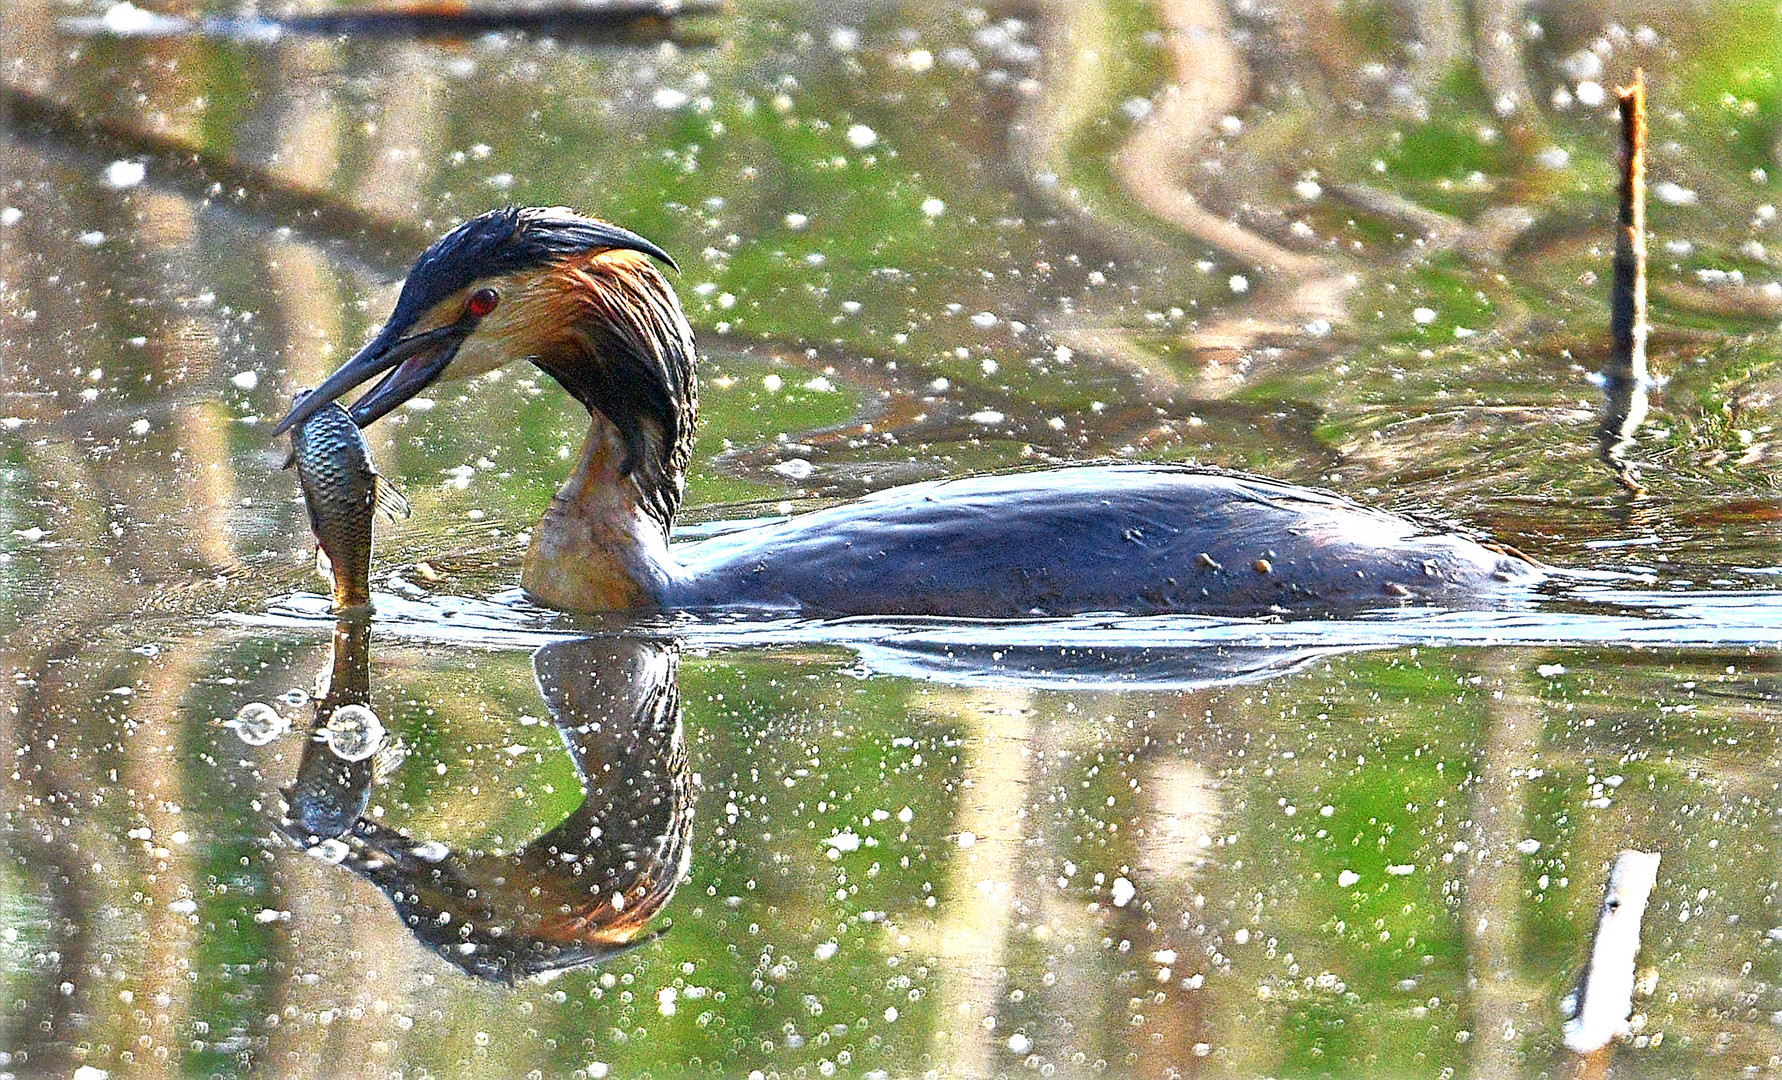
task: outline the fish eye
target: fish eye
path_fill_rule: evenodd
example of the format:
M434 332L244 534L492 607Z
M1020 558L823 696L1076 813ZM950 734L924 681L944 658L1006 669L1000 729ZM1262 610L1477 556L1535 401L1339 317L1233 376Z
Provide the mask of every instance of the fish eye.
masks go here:
M499 294L492 288L482 288L473 293L468 300L467 307L468 313L472 316L478 318L486 316L496 308L499 302Z

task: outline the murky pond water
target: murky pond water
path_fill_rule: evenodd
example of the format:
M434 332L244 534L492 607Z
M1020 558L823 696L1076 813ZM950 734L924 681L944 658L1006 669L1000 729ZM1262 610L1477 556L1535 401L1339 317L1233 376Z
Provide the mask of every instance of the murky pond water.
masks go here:
M1782 756L1778 749L1777 393L1782 393L1782 12L1765 3L1643 13L1597 6L1122 3L735 5L661 45L519 35L133 39L70 34L62 17L132 13L77 3L14 3L1 26L9 131L0 201L0 753L0 1075L1569 1076L1559 1004L1588 957L1608 865L1624 847L1663 855L1642 938L1633 1030L1611 1062L1616 1076L1773 1076L1782 1071ZM504 202L570 205L628 225L671 250L702 349L702 419L684 529L782 514L911 480L1069 460L1182 460L1253 470L1479 528L1574 572L1495 613L1406 610L1333 622L1096 618L997 625L916 620L580 622L528 607L514 591L529 529L572 460L586 417L550 380L523 365L435 392L367 433L416 513L379 536L373 622L335 625L300 499L269 424L379 326L412 255L451 223ZM1615 471L1598 456L1615 172L1612 88L1643 64L1652 86L1652 395ZM348 696L370 707L376 727L311 726Z

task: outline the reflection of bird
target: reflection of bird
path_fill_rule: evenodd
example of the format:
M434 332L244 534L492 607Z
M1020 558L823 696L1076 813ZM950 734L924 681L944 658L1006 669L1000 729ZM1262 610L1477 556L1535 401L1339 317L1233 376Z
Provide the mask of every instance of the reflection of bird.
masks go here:
M512 853L471 853L408 837L363 817L344 838L344 865L381 887L417 939L462 969L481 978L511 982L599 962L654 938L650 923L671 898L689 863L694 791L679 709L676 655L664 644L637 640L581 639L547 646L534 657L539 684L585 787L585 801L556 827Z
M1443 533L1312 490L1257 479L1165 466L1079 468L914 485L765 527L669 548L667 539L690 458L697 400L692 334L672 288L649 257L673 263L657 246L631 232L560 209L491 211L453 230L420 256L383 331L280 423L281 431L355 386L388 372L351 410L361 426L373 421L438 379L470 376L524 358L548 373L590 411L592 424L578 466L534 531L521 582L537 600L568 610L765 607L848 613L1013 616L1097 611L1333 614L1414 599L1471 606L1540 575L1537 566L1514 552Z

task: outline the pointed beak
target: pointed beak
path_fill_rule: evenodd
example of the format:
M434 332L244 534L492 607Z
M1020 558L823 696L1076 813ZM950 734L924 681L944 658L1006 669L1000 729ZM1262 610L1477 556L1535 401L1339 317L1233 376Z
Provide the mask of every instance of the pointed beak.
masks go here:
M312 392L300 399L271 432L275 437L306 421L314 412L381 373L385 377L350 408L353 420L363 428L422 391L436 380L456 354L459 347L475 328L477 320L467 318L434 329L399 338L388 327Z
M630 250L651 256L666 265L678 274L681 270L676 260L658 245L636 233L618 226L603 222L591 231L597 242L613 249Z

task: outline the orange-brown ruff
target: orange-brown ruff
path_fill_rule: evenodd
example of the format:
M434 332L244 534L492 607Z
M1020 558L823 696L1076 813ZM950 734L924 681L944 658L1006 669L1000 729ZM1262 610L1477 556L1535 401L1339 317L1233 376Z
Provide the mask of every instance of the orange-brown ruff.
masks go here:
M1543 575L1540 567L1513 550L1479 542L1320 492L1262 479L1165 465L1082 467L911 485L765 527L671 548L668 540L690 456L697 402L693 336L670 283L649 259L668 256L637 235L563 209L492 211L457 228L422 255L385 330L280 425L384 371L390 373L351 410L367 424L432 382L527 359L549 374L590 411L591 425L578 463L534 532L521 583L540 603L570 611L747 608L829 613L1011 617L1093 612L1336 615L1407 602L1473 607L1500 603Z
M527 591L549 603L555 598L574 598L563 606L578 610L618 610L653 606L669 583L666 537L682 496L685 473L691 457L697 392L691 369L693 336L670 286L646 258L631 252L614 250L546 271L544 289L552 298L530 341L548 341L534 362L568 388L605 384L582 381L577 369L593 356L623 356L643 385L662 385L673 397L628 410L613 392L576 394L590 410L591 424L577 468L553 499L534 535L521 580Z

